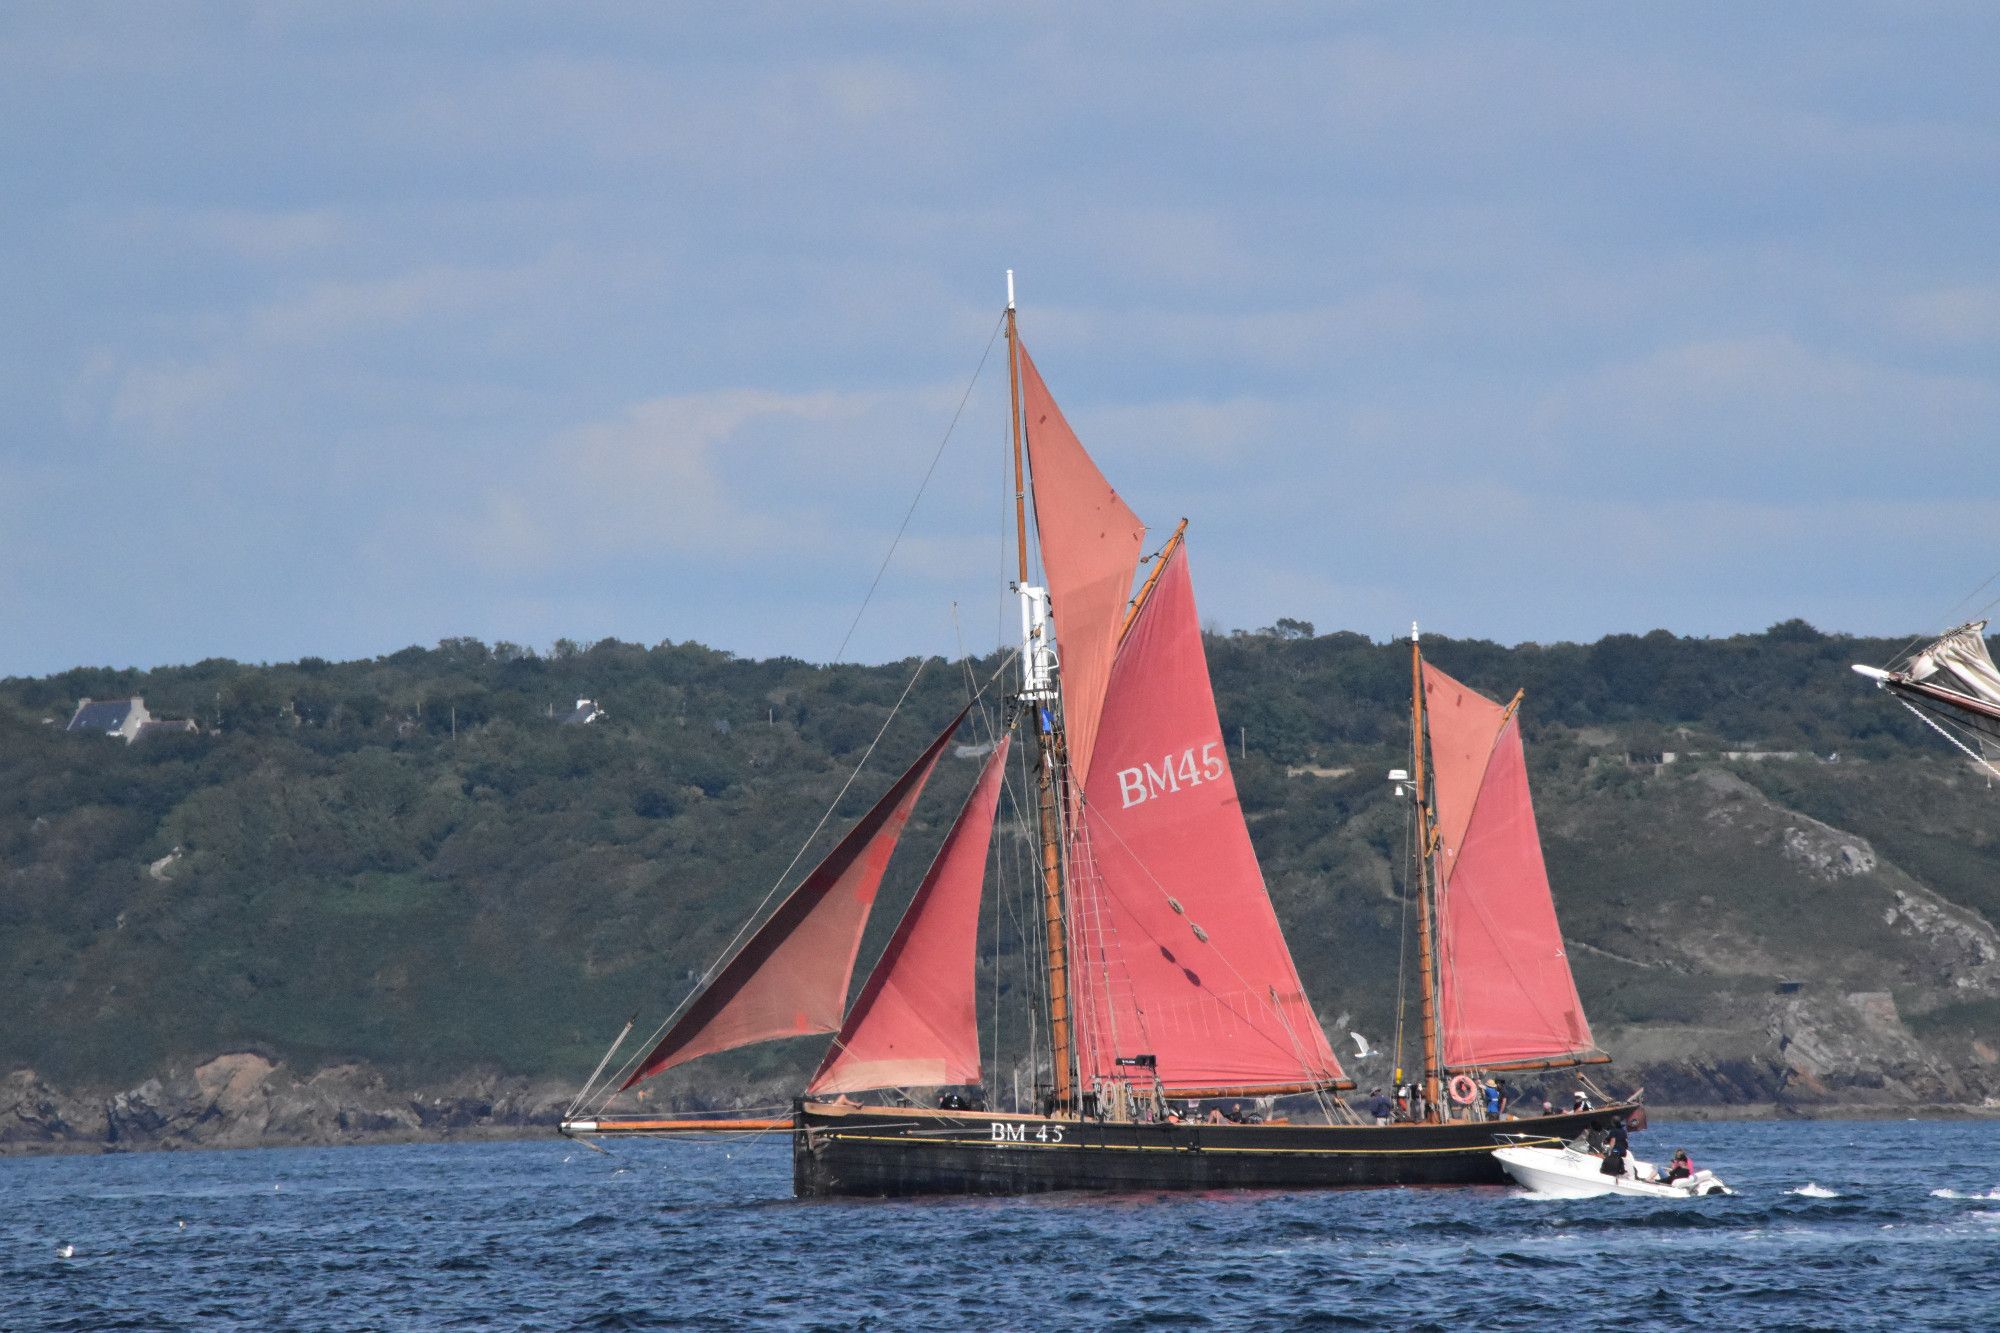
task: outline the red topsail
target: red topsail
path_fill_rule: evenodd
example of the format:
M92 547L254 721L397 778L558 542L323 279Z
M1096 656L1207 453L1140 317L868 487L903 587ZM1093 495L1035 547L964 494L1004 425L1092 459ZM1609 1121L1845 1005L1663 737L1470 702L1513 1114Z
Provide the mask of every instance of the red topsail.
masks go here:
M1161 1082L1169 1089L1225 1090L1328 1084L1343 1076L1308 1002L1272 907L1243 819L1215 707L1184 550L1177 545L1117 652L1071 848L1080 1063L1086 1082L1134 1077L1117 1058L1153 1054Z
M961 711L915 762L731 958L685 1010L621 1087L626 1089L645 1078L701 1056L781 1037L834 1032L839 1028L862 933L886 867L915 802L965 711Z
M1440 983L1445 1066L1452 1068L1490 1067L1583 1055L1595 1049L1563 947L1533 810L1517 716L1425 663L1424 675L1431 748L1437 769Z
M1035 519L1060 655L1066 743L1073 772L1089 772L1111 669L1144 542L1145 525L1122 501L1082 447L1021 344L1019 351L1022 405L1032 472Z
M823 1095L882 1088L977 1083L981 1076L975 999L976 939L985 861L1010 738L1002 737L808 1089L808 1094Z

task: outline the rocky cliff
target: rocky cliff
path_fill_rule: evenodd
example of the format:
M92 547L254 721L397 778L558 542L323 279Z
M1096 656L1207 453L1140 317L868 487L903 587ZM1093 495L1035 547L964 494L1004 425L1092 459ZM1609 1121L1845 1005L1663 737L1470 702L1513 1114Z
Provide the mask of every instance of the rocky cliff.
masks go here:
M562 1090L521 1079L472 1078L447 1090L392 1088L379 1073L353 1065L330 1067L302 1077L258 1054L240 1052L218 1056L189 1070L174 1070L113 1093L55 1088L31 1070L17 1070L0 1080L0 1154L33 1151L123 1151L201 1147L308 1146L355 1142L501 1136L554 1128L566 1097Z

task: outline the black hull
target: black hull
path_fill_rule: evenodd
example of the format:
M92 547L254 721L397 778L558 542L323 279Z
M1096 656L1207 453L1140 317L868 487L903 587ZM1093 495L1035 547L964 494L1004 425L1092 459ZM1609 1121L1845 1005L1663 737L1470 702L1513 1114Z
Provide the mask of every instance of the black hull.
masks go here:
M838 1108L808 1105L797 1110L793 1143L795 1192L799 1197L959 1195L1011 1196L1060 1191L1145 1192L1185 1190L1302 1189L1428 1185L1501 1185L1509 1183L1490 1151L1503 1133L1551 1140L1573 1138L1593 1125L1609 1127L1629 1106L1497 1122L1370 1126L1103 1123L1000 1114Z

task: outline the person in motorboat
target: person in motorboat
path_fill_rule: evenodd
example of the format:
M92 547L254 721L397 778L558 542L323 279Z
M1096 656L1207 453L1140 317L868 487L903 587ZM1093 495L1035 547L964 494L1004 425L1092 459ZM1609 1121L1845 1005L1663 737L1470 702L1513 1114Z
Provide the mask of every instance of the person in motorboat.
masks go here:
M1692 1161L1685 1149L1676 1149L1671 1159L1665 1178L1668 1184L1692 1177L1695 1171Z
M1669 1181L1653 1165L1613 1149L1598 1159L1573 1143L1560 1148L1535 1145L1532 1136L1523 1136L1493 1151L1506 1173L1520 1184L1539 1193L1570 1197L1594 1197L1610 1194L1676 1199L1689 1199L1734 1192L1707 1170Z

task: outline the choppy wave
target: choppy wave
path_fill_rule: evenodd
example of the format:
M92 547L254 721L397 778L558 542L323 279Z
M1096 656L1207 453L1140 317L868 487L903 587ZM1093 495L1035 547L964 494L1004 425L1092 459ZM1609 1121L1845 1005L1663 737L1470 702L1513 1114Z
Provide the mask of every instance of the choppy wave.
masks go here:
M0 1324L8 1327L260 1330L277 1327L487 1328L827 1327L1366 1328L1387 1326L1637 1332L1685 1327L1907 1328L1910 1291L1924 1292L1924 1328L1984 1328L2000 1302L2000 1274L1989 1261L2000 1223L2000 1191L1966 1183L2000 1179L2000 1137L1981 1124L1676 1125L1674 1136L1740 1194L1695 1200L1555 1197L1502 1188L906 1201L793 1201L783 1141L719 1152L664 1143L629 1146L616 1161L543 1142L0 1161ZM1799 1162L1838 1162L1839 1189L1796 1181ZM54 1259L63 1240L77 1244L76 1262Z

